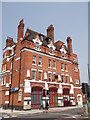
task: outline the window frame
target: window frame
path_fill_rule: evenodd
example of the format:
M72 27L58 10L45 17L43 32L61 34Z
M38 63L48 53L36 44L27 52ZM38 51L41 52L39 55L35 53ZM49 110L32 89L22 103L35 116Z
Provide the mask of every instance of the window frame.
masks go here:
M6 74L4 77L4 86L6 83Z
M50 47L50 53L53 54L53 47Z
M51 82L51 73L48 73L49 82Z
M33 65L36 65L36 57L37 56L33 55ZM34 60L34 58L35 58L35 59Z
M36 41L35 45L35 49L37 49L38 51L39 47L39 43Z
M78 72L78 68L76 67L74 67L74 71L77 72Z
M18 95L18 101L21 102L22 100L22 90L20 88Z
M53 62L53 68L56 68L56 63L54 59Z
M67 64L65 64L65 70L67 70Z
M49 68L51 68L51 60L49 58Z
M41 57L39 57L38 60L38 65L41 66ZM39 63L40 63L40 64L39 65Z
M64 75L60 75L62 76L62 83L64 83Z
M62 50L61 54L64 59L65 56L65 52L63 51Z
M40 80L42 80L42 72L40 71L38 71L38 79ZM39 79L39 78L40 78L41 79Z
M66 76L66 83L68 83L68 76Z
M79 80L77 79L75 79L75 84L79 84ZM78 82L77 83L77 81L78 81Z
M53 73L54 77L54 82L56 82L56 75L54 74Z
M64 66L62 62L61 64L61 68L63 71Z
M36 76L36 72L35 70L32 70L32 80L35 80ZM33 79L33 75L35 75L34 77ZM33 74L34 72L35 74Z

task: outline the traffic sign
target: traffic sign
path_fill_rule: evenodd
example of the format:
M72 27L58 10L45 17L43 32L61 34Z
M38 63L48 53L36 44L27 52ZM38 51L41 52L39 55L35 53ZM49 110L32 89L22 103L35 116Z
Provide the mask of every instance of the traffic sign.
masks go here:
M12 92L16 91L15 90L14 86L12 89Z

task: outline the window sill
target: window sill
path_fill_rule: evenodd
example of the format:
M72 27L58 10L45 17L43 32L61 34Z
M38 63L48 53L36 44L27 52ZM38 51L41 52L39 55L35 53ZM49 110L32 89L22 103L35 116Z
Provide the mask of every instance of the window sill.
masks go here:
M65 57L61 56L62 59L65 59Z
M52 53L49 52L50 55L54 55L56 54Z
M33 48L37 51L41 51L41 49Z
M65 72L68 72L68 70L65 70Z
M42 67L42 65L37 65L40 67Z
M76 83L76 85L79 85L79 83Z
M51 67L47 67L50 69L51 69Z
M52 68L56 70L56 67L54 67Z
M36 64L31 64L34 66L36 66Z
M61 71L64 71L64 69L61 69Z
M43 80L38 80L41 81Z

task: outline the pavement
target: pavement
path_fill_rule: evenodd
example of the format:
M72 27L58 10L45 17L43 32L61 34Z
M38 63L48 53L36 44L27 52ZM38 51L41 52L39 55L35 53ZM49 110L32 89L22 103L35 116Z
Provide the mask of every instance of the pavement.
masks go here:
M9 109L4 109L0 108L0 114L4 113L8 113L11 114L9 113L14 114L30 114L41 113L45 111L45 110L38 109L26 110L13 110L13 112ZM82 108L84 106L71 106L69 107L58 107L50 108L49 107L48 112L57 112L60 111L58 112L72 109L78 108Z
M23 111L17 110L13 110L13 112L10 111L12 110L6 109L8 110L2 109L0 109L0 119L6 119L8 118L14 120L12 119L17 119L17 118L21 119L22 118L23 120L26 119L26 120L31 119L35 119L35 120L43 118L43 120L46 119L44 120L51 118L49 119L53 120L57 118L57 120L62 120L66 119L64 120L68 119L66 120L70 119L68 120L72 119L71 120L75 119L76 120L76 119L79 120L85 118L85 120L89 118L83 114L83 106L72 106L68 107L63 107L49 108L48 111L46 110L47 111L39 109L25 110L27 111L21 110Z

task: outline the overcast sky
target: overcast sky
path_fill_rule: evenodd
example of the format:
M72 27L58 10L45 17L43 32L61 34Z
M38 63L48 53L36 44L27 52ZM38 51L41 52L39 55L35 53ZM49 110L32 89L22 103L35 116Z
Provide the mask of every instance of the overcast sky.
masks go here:
M55 41L60 40L61 40L66 43L66 39L68 35L72 38L73 50L73 52L77 54L78 56L80 72L80 77L81 81L87 81L88 79L87 69L88 59L88 3L82 2L84 3L2 3L2 43L2 48L6 47L5 46L5 43L7 36L13 37L16 42L17 38L17 29L19 22L23 17L25 25L25 31L28 26L29 28L44 34L46 35L46 31L47 27L51 24L53 24L55 31Z

